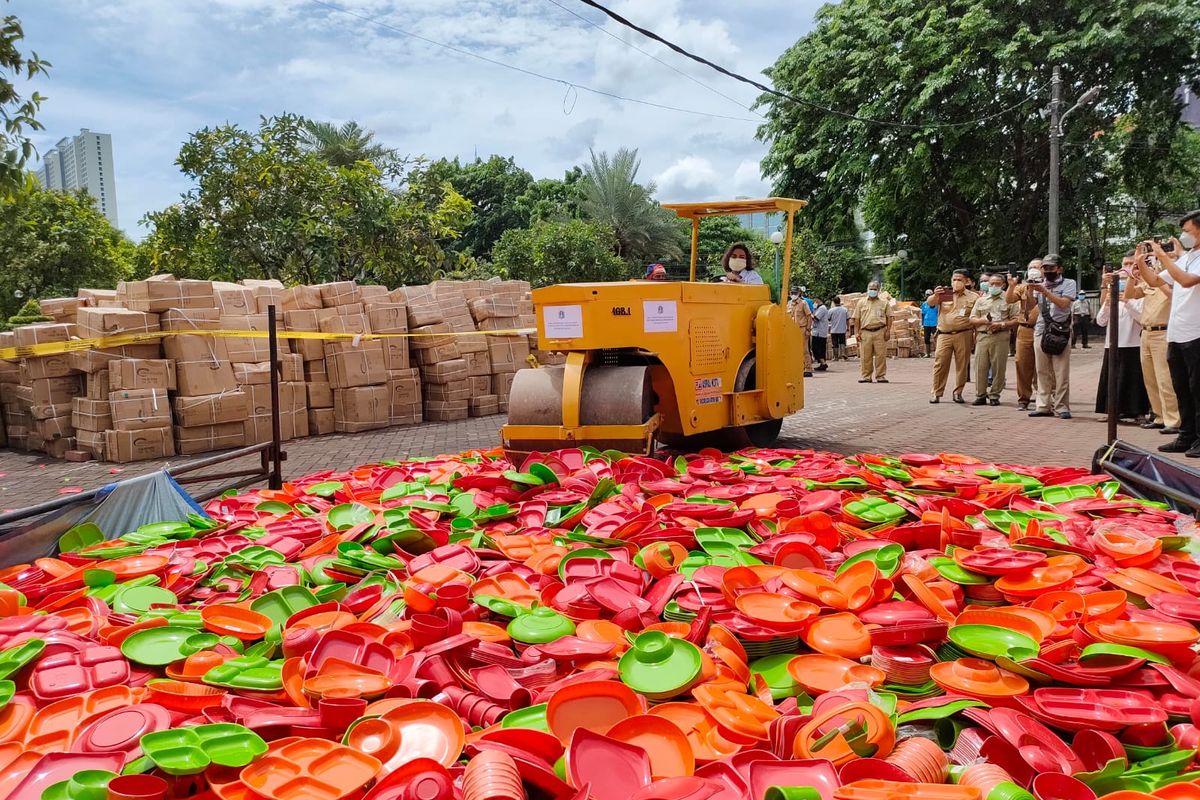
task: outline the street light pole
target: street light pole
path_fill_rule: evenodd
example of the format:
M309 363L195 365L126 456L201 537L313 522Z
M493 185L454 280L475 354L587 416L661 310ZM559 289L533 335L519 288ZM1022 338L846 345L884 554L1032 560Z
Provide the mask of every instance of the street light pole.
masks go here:
M1060 244L1059 235L1060 152L1061 136L1060 114L1062 101L1061 67L1057 65L1053 67L1052 92L1050 111L1050 150L1049 185L1048 253L1058 253Z

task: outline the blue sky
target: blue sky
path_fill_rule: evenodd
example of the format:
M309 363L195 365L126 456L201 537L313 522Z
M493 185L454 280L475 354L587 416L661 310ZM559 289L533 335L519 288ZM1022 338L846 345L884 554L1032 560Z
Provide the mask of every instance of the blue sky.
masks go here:
M640 148L643 179L656 179L663 202L758 194L768 190L757 169L765 147L754 139L756 115L746 110L757 92L707 70L611 22L577 0L93 0L10 0L6 9L22 18L29 46L54 63L50 75L35 84L48 98L39 117L47 127L34 138L41 151L83 127L112 134L121 228L140 240L139 218L176 200L190 185L174 164L180 144L192 130L228 122L254 127L260 115L291 112L330 121L356 120L401 152L433 158L511 155L537 177L556 177L594 149ZM630 19L741 73L755 76L811 27L817 0L614 0L610 6ZM628 97L740 119L720 119L616 101L461 56L333 9L329 5L523 68ZM628 41L687 75L682 75L625 45ZM689 76L730 97L732 101L690 80Z

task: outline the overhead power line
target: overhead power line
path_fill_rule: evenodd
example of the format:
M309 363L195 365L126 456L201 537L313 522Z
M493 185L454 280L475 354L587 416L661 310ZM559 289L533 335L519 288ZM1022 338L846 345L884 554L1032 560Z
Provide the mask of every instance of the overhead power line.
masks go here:
M763 92L789 101L834 115L869 124L904 129L930 129L970 127L1002 116L1022 106L1036 97L1047 84L1038 87L1022 100L988 115L968 120L953 122L910 123L875 119L836 109L781 91L763 83L735 72L693 53L652 31L638 25L594 0L579 0L585 4L600 11L618 23L664 45L683 56L706 66L733 79L752 86Z
M496 59L446 43L440 42L369 16L343 8L323 0L308 0L312 3L338 13L375 25L379 27L444 49L465 56L532 77L559 84L570 90L580 90L619 101L628 102L655 108L699 116L746 122L758 122L754 119L713 113L663 104L636 98L627 97L591 87L566 79L544 74Z
M737 105L741 108L760 117L763 117L750 106L704 82L651 53L618 36L594 21L565 6L556 0L548 0L551 4L572 15L622 44L642 54L682 76L688 80L721 97Z

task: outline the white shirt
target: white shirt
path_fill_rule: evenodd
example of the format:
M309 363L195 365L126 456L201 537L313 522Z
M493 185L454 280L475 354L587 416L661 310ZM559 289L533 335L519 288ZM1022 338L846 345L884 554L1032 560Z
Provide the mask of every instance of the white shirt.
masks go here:
M1173 287L1167 333L1167 342L1184 343L1200 339L1200 285L1189 287L1178 286L1171 274L1164 269L1159 274L1162 280ZM1192 275L1200 275L1200 250L1193 249L1174 262L1182 270Z
M1118 348L1139 347L1142 328L1140 321L1141 303L1137 300L1132 301L1121 301L1118 318ZM1096 318L1096 323L1102 327L1108 327L1110 303L1105 303L1101 308ZM1105 348L1109 347L1109 334L1104 336ZM1136 307L1131 306L1136 303Z

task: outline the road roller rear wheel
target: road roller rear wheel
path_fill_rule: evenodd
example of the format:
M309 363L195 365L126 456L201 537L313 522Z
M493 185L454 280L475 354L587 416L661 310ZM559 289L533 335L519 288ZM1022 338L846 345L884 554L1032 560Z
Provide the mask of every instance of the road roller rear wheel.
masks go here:
M729 429L731 443L735 445L732 449L739 449L745 447L768 447L774 444L780 434L783 422L782 418L768 420L750 425ZM756 381L756 356L751 355L742 363L735 381L735 391L740 392L757 388Z

